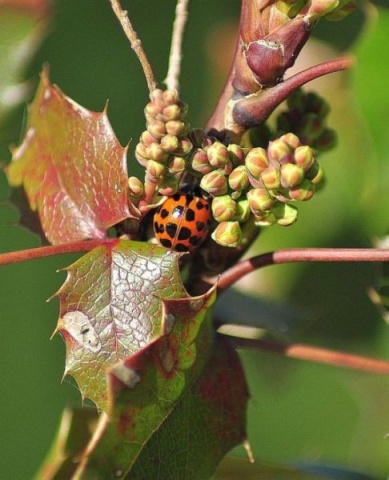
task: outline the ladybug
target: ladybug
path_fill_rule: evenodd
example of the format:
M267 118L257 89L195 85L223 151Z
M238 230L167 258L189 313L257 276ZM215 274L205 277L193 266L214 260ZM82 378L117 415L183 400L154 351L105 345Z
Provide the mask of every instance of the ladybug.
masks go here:
M162 246L178 252L186 252L191 251L198 247L205 239L208 235L211 218L209 199L203 197L200 192L192 193L187 193L181 191L167 198L154 215L153 225L156 238Z

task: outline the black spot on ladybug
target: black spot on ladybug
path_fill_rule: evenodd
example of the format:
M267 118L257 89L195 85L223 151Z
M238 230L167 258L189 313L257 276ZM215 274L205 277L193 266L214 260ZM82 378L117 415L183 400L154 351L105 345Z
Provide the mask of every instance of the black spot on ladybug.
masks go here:
M191 222L195 220L195 211L193 209L189 208L188 208L185 215L185 220Z
M176 224L168 222L166 226L166 233L173 239L174 239L177 232L177 230L178 226Z
M190 229L186 227L181 227L178 233L177 239L180 240L185 240L189 238L190 238L191 234L192 233Z
M164 233L165 229L163 224L158 224L158 222L154 222L154 229L156 233Z
M160 241L161 245L167 248L171 248L172 247L172 243L171 240L164 238L162 238L158 241Z
M169 211L163 208L164 209L161 209L159 213L162 219L163 219L169 216Z
M204 230L205 226L205 223L203 222L198 221L197 223L196 221L196 227L199 232L202 232L200 231Z
M181 194L178 192L172 196L173 200L176 202L178 202L180 200Z

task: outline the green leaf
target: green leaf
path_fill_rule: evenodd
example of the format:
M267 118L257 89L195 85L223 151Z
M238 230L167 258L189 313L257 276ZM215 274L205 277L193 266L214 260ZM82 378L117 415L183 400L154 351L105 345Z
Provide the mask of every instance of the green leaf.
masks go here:
M108 368L146 346L155 336L160 334L163 307L161 299L182 298L188 296L182 284L178 264L179 254L158 246L124 240L111 240L82 257L67 269L68 275L66 281L57 294L60 300L60 317L55 331L61 333L66 343L66 363L65 374L71 374L76 380L83 396L91 398L102 410L106 409L107 395L107 383L106 372Z
M112 369L109 377L113 395L108 423L103 417L99 429L101 437L95 450L85 458L78 472L81 478L105 479L110 478L125 478L134 480L148 478L155 480L170 479L204 480L211 477L226 452L246 438L245 428L248 393L244 375L238 356L227 341L217 336L215 341L209 309L214 300L214 290L203 296L189 299L170 300L165 303L165 334L137 353Z
M26 132L22 144L14 150L12 161L7 170L8 180L12 186L24 186L31 210L38 212L44 233L51 243L56 244L91 238L104 238L108 228L130 216L127 200L127 184L126 149L120 145L107 118L106 111L99 113L90 111L82 107L63 94L56 86L50 84L47 71L44 69L35 99L30 106Z

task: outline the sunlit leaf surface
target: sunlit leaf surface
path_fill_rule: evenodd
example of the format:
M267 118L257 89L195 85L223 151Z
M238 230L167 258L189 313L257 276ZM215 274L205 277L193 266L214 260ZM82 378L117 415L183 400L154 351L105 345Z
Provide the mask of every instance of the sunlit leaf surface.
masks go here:
M107 386L106 369L146 346L160 332L162 317L162 299L181 298L188 296L181 281L178 265L179 254L167 250L161 247L123 240L112 240L88 253L68 268L68 278L58 293L60 300L60 317L57 328L65 340L67 349L65 373L73 376L79 385L82 395L91 398L100 408L105 409L107 398Z
M91 238L105 238L106 229L130 216L127 200L127 182L126 149L120 145L112 129L105 111L100 113L92 112L78 105L48 81L48 72L44 70L36 96L30 107L25 135L22 144L13 151L12 161L7 170L9 182L15 187L23 185L26 192L31 210L38 212L44 233L51 243L56 244Z

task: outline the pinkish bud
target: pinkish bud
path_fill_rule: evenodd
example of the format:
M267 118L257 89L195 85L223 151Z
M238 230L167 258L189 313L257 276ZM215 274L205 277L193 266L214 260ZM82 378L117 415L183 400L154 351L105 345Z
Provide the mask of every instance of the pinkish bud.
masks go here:
M272 166L270 166L262 172L260 178L262 181L265 188L269 190L275 190L279 189L281 184L280 181L280 170Z
M254 215L259 215L265 211L269 211L272 207L274 203L274 199L265 188L256 188L247 192L247 197L250 208Z
M302 168L297 165L291 163L287 163L281 166L281 183L282 187L287 188L294 187L300 184L304 178L304 172L303 168Z
M246 168L244 165L241 165L237 167L229 174L228 178L228 182L231 189L238 191L242 191L248 188L250 184Z
M254 178L258 180L260 178L260 174L269 166L269 162L266 151L262 147L258 147L250 150L245 159L245 164L248 171Z
M239 222L224 222L220 223L212 234L212 239L221 245L233 248L238 246L242 239L242 231Z
M213 216L218 222L229 221L235 216L237 208L236 202L228 195L219 196L214 198L212 202L212 212Z
M226 178L223 173L218 170L215 170L203 176L200 185L201 188L210 194L214 196L224 195L227 193L228 187Z

